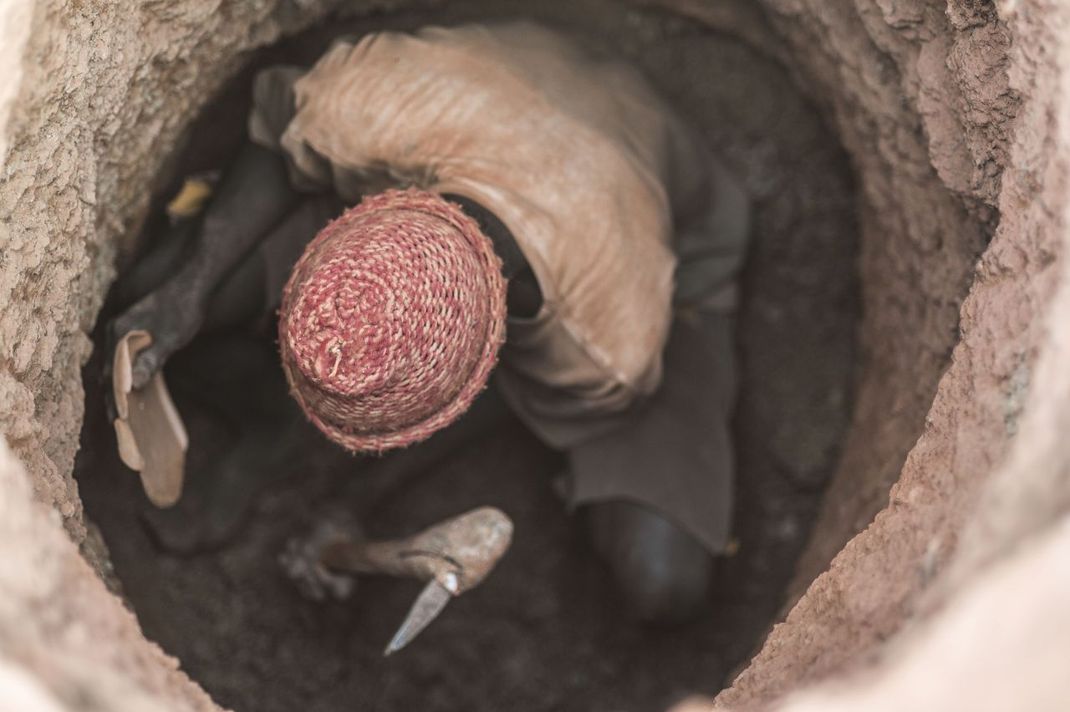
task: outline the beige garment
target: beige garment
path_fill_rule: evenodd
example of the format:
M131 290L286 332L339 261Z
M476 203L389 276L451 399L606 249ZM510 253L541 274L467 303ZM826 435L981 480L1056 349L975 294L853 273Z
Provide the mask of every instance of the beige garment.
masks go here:
M250 127L253 139L288 155L298 187L333 190L354 203L361 194L391 185L411 185L470 198L493 212L510 230L535 273L545 298L541 312L532 319L511 319L497 378L513 408L548 444L566 448L609 429L632 403L655 392L661 378L662 354L671 321L674 287L673 214L706 197L710 164L706 154L635 71L620 62L592 56L561 36L529 23L490 27L428 28L415 34L381 33L334 45L309 72L284 68L258 78ZM703 267L700 282L717 285L729 284L739 260L738 245L713 268Z

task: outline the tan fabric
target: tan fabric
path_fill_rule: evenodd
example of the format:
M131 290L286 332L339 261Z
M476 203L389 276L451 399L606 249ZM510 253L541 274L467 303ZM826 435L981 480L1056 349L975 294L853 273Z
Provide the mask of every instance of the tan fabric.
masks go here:
M731 313L735 305L735 281L747 238L747 198L740 188L632 70L615 61L594 57L549 30L524 24L494 27L430 28L413 35L380 34L336 45L311 71L280 66L257 75L249 134L258 142L284 152L298 188L334 191L350 202L385 188L410 185L468 197L491 211L509 228L538 278L546 302L535 319L512 319L496 380L511 406L546 443L569 451L572 505L621 498L642 501L688 529L712 552L722 551L730 531L733 460L728 424L735 385Z
M621 63L590 56L561 36L528 23L494 27L428 28L414 35L381 32L355 43L339 42L304 76L288 68L259 78L249 132L257 142L282 149L291 162L297 186L335 190L348 201L388 186L407 185L469 197L492 211L510 229L536 274L545 299L541 313L529 320L511 319L498 379L513 408L550 444L565 448L605 430L635 401L654 392L661 378L662 354L670 324L674 268L672 206L681 215L708 195L707 156L635 72ZM710 284L728 284L740 257L729 249L728 262L702 274Z

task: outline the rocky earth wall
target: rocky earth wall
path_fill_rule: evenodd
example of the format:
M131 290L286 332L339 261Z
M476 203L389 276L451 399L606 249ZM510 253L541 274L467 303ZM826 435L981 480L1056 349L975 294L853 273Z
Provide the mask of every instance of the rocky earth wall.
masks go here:
M799 581L808 581L882 507L875 520L840 553L771 637L752 665L718 701L726 707L756 704L857 661L916 614L935 610L934 621L889 651L852 689L868 702L916 659L929 660L930 682L949 650L981 653L953 630L962 590L998 590L1012 562L979 574L1031 534L1048 542L1031 554L1034 567L1066 538L1041 531L1067 509L1067 467L1056 424L1068 424L1066 364L1070 302L1060 255L1065 227L1067 11L1055 0L921 2L908 0L765 0L777 40L756 29L751 40L768 44L826 109L853 160L862 194L865 363L852 437ZM240 61L240 53L317 18L326 3L306 0L138 2L0 0L0 61L12 70L0 93L0 425L13 454L0 450L0 600L0 685L46 709L214 709L214 705L138 632L137 625L76 552L86 532L70 471L82 413L79 367L87 355L89 330L113 271L117 247L142 217L162 157L155 147L173 144L183 126ZM752 17L733 12L729 2L681 0L673 6L724 27L756 28ZM1042 318L1056 285L1063 291L1049 321ZM1070 645L1055 627L1044 651Z
M1052 331L1066 321L1045 308L1061 275L1055 266L1065 238L1066 141L1058 117L1062 101L1063 8L1053 3L947 3L946 12L930 3L772 2L772 17L800 57L817 59L803 70L825 87L845 143L855 160L866 199L863 271L868 313L863 329L868 356L854 428L816 536L800 567L800 580L807 582L880 506L876 519L842 550L773 633L751 665L718 700L725 707L775 697L800 683L871 662L876 645L944 600L956 586L943 582L947 569L960 585L990 556L990 547L1008 548L1036 521L1048 522L1065 508L1065 485L1055 475L1039 478L1040 463L1023 466L1015 457L1043 458L1048 472L1064 471L1065 455L1052 443L1052 425L1058 422L1058 377L1041 389L1033 379L1039 353L1050 363L1063 337ZM932 366L953 343L951 363L928 404ZM928 409L916 443L902 436L915 422L896 413ZM968 278L973 282L960 311L953 298L955 285ZM951 567L964 529L972 543ZM988 485L1013 442L1012 463ZM993 235L976 266L968 256ZM901 447L913 444L900 473ZM1035 517L1039 500L1048 517ZM897 478L889 499L882 493Z
M79 371L91 348L87 336L114 271L117 247L133 233L142 219L164 155L158 147L169 146L226 77L239 66L242 51L272 42L284 29L293 30L314 20L328 3L316 0L136 2L101 1L81 2L6 0L0 7L5 34L0 53L22 56L5 63L6 79L0 93L0 122L10 110L5 137L9 149L0 174L0 238L0 429L33 478L35 495L61 513L71 535L79 542L86 534L76 487L70 475L77 446L83 399Z
M240 64L242 52L268 43L317 19L329 3L316 0L129 2L110 1L0 0L0 57L6 78L0 85L0 403L0 432L9 445L0 454L0 600L0 685L0 711L30 712L35 706L13 703L19 693L42 709L170 711L219 709L177 669L177 663L144 639L135 620L77 552L87 533L72 472L82 413L80 369L90 350L87 336L113 274L118 247L133 234L144 213L164 155L158 148L170 145L217 88Z
M133 712L206 712L218 709L198 686L177 670L179 664L145 639L135 618L104 585L66 533L56 512L32 496L31 479L6 446L0 442L0 575L0 712L30 712L58 710Z

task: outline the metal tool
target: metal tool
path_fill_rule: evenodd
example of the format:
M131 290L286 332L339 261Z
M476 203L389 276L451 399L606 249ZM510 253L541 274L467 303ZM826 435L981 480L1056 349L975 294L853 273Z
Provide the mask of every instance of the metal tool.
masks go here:
M479 585L502 557L511 543L513 524L508 516L496 508L482 507L435 525L413 536L393 541L371 542L337 534L319 549L319 562L330 570L361 574L381 574L415 578L428 582L383 653L388 656L406 646L439 615L451 599Z
M150 382L140 389L133 389L132 364L138 353L152 344L152 336L148 331L136 330L124 334L117 344L113 358L112 373L113 396L116 412L114 423L120 457L124 464L139 473L147 497L156 507L165 508L173 506L181 496L185 475L185 459L188 446L188 436L183 422L170 396L162 371L155 374Z

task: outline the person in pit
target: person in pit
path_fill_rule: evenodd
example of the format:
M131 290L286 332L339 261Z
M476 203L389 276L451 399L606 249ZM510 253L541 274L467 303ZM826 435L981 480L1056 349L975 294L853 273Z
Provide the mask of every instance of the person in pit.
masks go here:
M134 362L134 385L141 386L210 321L238 321L278 307L278 350L292 394L310 421L339 446L355 452L381 452L418 443L458 419L491 380L520 419L545 443L567 454L567 502L585 512L595 550L604 558L630 610L641 620L674 620L699 611L708 597L714 559L729 542L734 462L729 427L735 389L733 315L747 232L747 198L693 131L662 101L635 69L554 31L527 22L379 33L335 43L311 69L277 66L256 75L248 142L226 172L207 209L190 256L168 279L112 322L113 334L146 329L154 341ZM335 199L350 207L324 227Z

